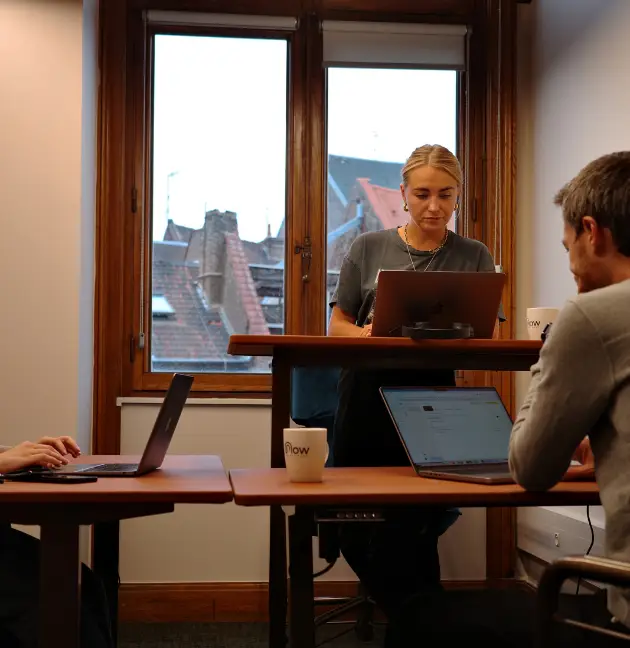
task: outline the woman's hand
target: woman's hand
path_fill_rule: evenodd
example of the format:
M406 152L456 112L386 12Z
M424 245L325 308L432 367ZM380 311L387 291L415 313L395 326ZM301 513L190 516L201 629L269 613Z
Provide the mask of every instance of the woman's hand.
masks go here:
M32 443L27 441L0 453L0 472L5 473L19 470L31 466L38 465L50 468L67 464L68 460L64 458L57 449L48 444L36 443Z
M74 458L78 457L81 453L79 446L70 436L61 436L59 437L44 437L38 441L39 444L53 447L62 455L70 454Z
M361 327L356 325L356 317L342 311L336 304L333 308L329 325L328 335L332 336L355 337L368 337L371 333L371 324L366 327Z
M570 466L563 479L566 481L585 480L592 480L595 476L594 458L589 439L585 438L580 444L576 450L572 459L582 464L578 466Z

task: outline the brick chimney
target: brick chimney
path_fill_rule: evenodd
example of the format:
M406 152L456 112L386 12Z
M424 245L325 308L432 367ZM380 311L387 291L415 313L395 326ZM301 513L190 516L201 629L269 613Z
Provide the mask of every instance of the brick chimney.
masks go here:
M202 288L210 304L222 304L223 300L225 267L226 259L226 242L225 235L229 233L238 233L236 213L229 211L223 212L216 210L206 212L202 241L202 253L200 273L202 277Z

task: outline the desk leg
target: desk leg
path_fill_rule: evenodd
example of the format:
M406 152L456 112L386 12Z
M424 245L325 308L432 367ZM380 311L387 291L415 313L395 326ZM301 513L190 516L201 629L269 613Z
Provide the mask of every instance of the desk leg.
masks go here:
M285 648L287 642L286 631L287 607L286 547L286 529L285 514L280 506L271 506L270 511L270 543L269 566L269 648Z
M109 612L111 624L113 647L117 647L118 627L118 605L119 583L119 521L94 524L93 554L93 569L103 583L109 607Z
M79 524L67 524L42 524L41 530L40 587L38 643L39 648L80 648L80 582L79 559Z
M286 631L287 609L286 534L285 515L280 506L271 506L270 511L270 539L269 578L269 648L285 648L287 642ZM284 468L283 429L289 425L290 412L291 368L289 359L280 352L274 357L272 367L272 409L271 442L271 468Z
M313 514L311 509L297 507L294 514L289 517L289 648L315 648L315 608L313 586Z
M312 541L313 517L311 510L297 507L295 514L289 517L289 575L290 579L289 596L289 642L290 648L315 648L314 599Z

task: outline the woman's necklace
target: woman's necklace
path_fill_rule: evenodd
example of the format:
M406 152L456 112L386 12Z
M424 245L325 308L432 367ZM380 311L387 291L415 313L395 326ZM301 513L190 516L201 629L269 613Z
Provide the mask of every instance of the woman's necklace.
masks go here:
M449 230L447 229L440 245L432 250L428 251L431 256L428 264L423 270L424 273L431 265L436 256L445 245L448 239L449 234ZM407 233L408 223L404 226L404 238L409 258L413 271L417 271L412 256L411 256ZM364 324L371 324L374 316L375 302L375 291L374 294L374 298L370 310ZM377 277L376 281L378 281L378 272Z
M427 270L431 265L436 256L439 252L445 245L448 238L449 230L447 229L443 238L439 246L433 249L428 251L431 257L428 263L423 270L423 272ZM408 223L404 226L404 237L408 254L413 271L417 271L413 260L410 252L410 248L407 235Z

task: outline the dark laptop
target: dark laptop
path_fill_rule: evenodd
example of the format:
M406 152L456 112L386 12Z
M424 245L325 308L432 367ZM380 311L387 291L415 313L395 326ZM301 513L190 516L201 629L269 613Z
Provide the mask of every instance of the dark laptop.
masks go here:
M408 456L418 475L424 477L490 484L514 483L508 468L508 450L512 421L495 388L480 388L382 387L380 391Z
M418 322L428 322L435 328L451 328L454 323L468 324L472 326L475 338L492 338L499 311L502 293L506 278L505 274L493 272L462 272L440 271L422 273L404 270L383 270L379 273L376 292L372 336L387 337L400 335L400 327Z
M140 476L158 469L161 465L165 457L173 435L191 388L194 378L188 375L180 374L175 374L162 404L143 454L140 463L85 464L71 464L54 470L55 473L76 473L87 474L102 477Z

